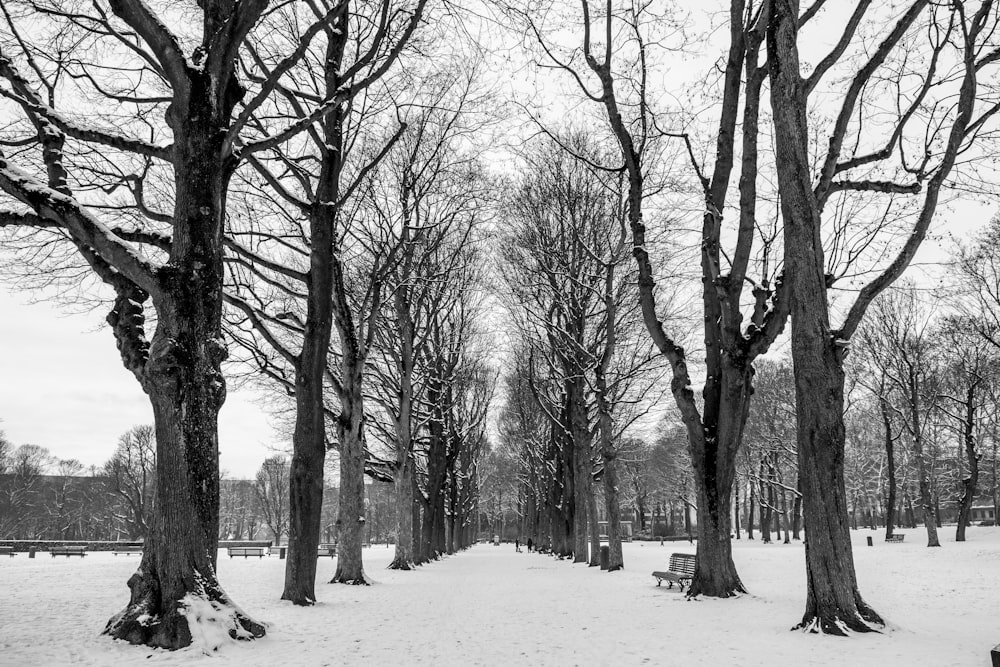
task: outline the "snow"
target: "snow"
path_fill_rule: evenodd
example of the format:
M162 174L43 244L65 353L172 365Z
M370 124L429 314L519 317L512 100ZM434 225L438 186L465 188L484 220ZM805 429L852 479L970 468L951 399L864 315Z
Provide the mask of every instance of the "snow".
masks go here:
M99 634L107 620L124 606L129 595L125 584L137 561L96 551L81 559L18 556L0 558L0 665L214 665L493 665L513 661L534 665L770 665L928 665L989 665L989 650L1000 641L998 586L1000 579L1000 529L972 527L966 543L953 543L953 528L943 530L944 547L931 550L922 545L923 530L909 530L904 544L885 544L881 532L855 531L853 537L860 588L867 601L891 623L888 632L841 638L788 631L802 616L805 593L803 546L734 541L734 558L750 595L734 600L686 600L679 591L656 586L650 572L664 567L673 551L694 552L688 542L624 544L625 572L610 573L537 554L515 553L513 545L483 545L409 572L384 569L392 558L392 548L374 547L364 550L366 569L377 582L371 587L326 584L336 570L333 559L320 559L316 607L302 608L280 600L285 562L276 558L230 559L220 551L219 577L227 593L254 619L268 624L268 636L254 642L233 642L220 636L221 627L200 626L199 645L174 653L110 641ZM190 612L206 617L217 611L192 607ZM864 545L871 534L875 547Z

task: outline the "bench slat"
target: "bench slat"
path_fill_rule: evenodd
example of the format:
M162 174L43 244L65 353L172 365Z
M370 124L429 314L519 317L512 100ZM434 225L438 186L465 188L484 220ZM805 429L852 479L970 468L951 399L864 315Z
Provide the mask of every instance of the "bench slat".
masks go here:
M675 553L671 555L667 571L658 571L651 573L657 580L658 587L662 581L668 581L670 588L676 582L680 587L682 591L686 583L691 580L695 571L696 565L696 556L691 554Z

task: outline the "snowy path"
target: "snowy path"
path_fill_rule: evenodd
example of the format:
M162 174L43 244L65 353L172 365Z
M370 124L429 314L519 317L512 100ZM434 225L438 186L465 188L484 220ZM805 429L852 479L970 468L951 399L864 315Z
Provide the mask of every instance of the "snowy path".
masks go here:
M845 639L789 633L804 605L802 546L736 542L736 564L753 595L736 600L687 601L675 590L657 588L649 573L664 566L671 551L692 551L689 544L626 544L626 571L610 574L536 554L514 553L512 546L482 546L407 573L384 570L392 551L379 546L365 551L367 570L377 584L367 588L318 584L319 605L301 609L277 600L283 578L283 560L220 558L220 578L227 590L251 615L270 624L268 637L251 645L228 645L211 656L190 649L170 654L111 642L97 635L104 623L127 599L126 581L137 561L95 552L84 559L0 558L0 665L428 665L637 665L706 666L729 665L928 665L987 665L989 648L1000 642L1000 529L972 529L966 545L947 541L942 549L924 549L915 530L902 545L863 546L866 531L855 534L859 581L866 598L895 625L890 633ZM333 574L334 562L321 560L319 581L324 582Z

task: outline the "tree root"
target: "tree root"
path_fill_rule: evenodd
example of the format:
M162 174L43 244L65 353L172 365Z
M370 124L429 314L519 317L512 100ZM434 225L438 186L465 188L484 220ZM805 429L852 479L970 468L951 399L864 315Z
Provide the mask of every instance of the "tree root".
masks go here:
M207 651L214 651L224 644L226 637L233 640L251 640L265 636L266 625L255 621L234 604L217 585L200 585L198 591L192 591L179 600L162 600L156 580L141 571L131 577L128 584L132 589L132 599L127 607L109 620L102 634L127 642L172 650L196 645Z
M800 623L792 628L793 631L800 631L813 634L824 634L828 635L846 637L853 633L862 633L881 632L876 625L884 627L884 621L876 614L877 621L867 621L861 615L853 616L824 616L807 612Z

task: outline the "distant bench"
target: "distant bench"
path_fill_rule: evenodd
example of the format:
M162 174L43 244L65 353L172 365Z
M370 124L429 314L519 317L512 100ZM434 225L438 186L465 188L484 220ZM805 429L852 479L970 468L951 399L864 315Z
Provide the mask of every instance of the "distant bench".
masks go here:
M135 554L141 556L143 552L143 546L120 546L115 548L112 552L114 556L121 555L130 555Z
M885 540L888 543L902 543L906 535L902 533L897 533L886 537Z
M337 550L337 543L320 543L318 549L317 557L327 556L332 557L336 556Z
M268 548L268 555L271 556L276 555L281 556L283 551L287 550L287 545L273 545Z
M689 584L693 577L696 565L696 556L692 554L675 553L670 556L668 571L653 571L652 576L656 578L658 587L664 581L668 581L670 589L676 582L683 591L686 582Z
M50 553L52 557L59 555L68 556L79 556L83 557L87 555L85 546L75 545L69 545L65 546L55 546L50 549Z
M268 547L258 546L242 546L236 547L232 546L227 548L229 557L240 556L246 558L250 556L262 557L266 555Z
M7 555L12 558L15 554L13 546L0 546L0 556Z

